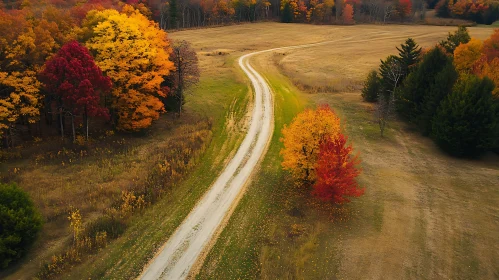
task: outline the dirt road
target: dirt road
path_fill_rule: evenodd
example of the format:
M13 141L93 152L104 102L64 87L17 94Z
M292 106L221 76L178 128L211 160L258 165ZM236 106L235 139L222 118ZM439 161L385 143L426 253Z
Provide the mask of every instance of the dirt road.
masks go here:
M271 138L273 130L273 104L271 90L263 77L253 69L249 62L250 57L260 53L308 47L346 40L351 38L343 39L264 50L244 55L239 59L239 65L249 78L253 86L255 98L249 129L240 147L235 155L207 193L202 198L184 221L174 233L156 256L145 269L139 278L144 280L167 279L185 279L201 254L209 243L227 215L230 215L230 210L245 185L258 162L265 153L267 145Z
M203 197L163 247L160 252L143 272L140 278L145 280L160 279L185 279L197 259L209 242L243 188L259 160L264 154L268 143L273 131L273 105L270 88L265 81L249 64L249 58L256 53L251 53L243 56L239 60L239 65L252 82L255 97L248 132L237 152L210 189Z

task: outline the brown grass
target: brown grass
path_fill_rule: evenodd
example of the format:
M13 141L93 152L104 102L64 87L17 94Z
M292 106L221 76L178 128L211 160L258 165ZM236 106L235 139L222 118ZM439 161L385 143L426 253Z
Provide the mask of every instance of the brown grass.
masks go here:
M193 158L197 158L205 149L211 138L211 123L206 119L188 115L179 120L166 116L162 117L145 136L117 135L99 138L83 145L62 144L58 139L34 144L36 148L34 153L24 153L22 159L10 160L2 166L8 170L3 179L16 182L31 196L44 218L45 224L35 247L26 258L32 261L13 268L17 271L10 276L14 278L23 278L38 272L42 263L52 263L52 268L39 275L43 278L62 272L66 266L79 262L84 256L79 253L90 253L95 250L87 250L99 242L95 237L99 233L91 230L85 238L86 245L73 244L68 219L69 212L76 209L80 211L84 225L90 226L97 221L105 229L114 225L103 224L118 218L125 227L126 221L130 206L124 204L137 203L128 201L124 196L134 194L141 196L145 203L153 203L177 184L194 164ZM108 228L107 236L116 237ZM73 252L77 247L79 252Z

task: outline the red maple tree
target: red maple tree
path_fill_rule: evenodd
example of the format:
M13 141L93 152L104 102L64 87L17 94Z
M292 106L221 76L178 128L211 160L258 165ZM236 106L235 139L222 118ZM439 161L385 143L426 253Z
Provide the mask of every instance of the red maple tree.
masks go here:
M411 0L399 0L397 4L397 11L402 19L403 19L410 16L412 9L412 4Z
M45 85L46 90L56 95L60 102L59 106L63 107L64 111L71 113L71 116L78 115L83 115L86 121L87 131L88 138L88 117L102 117L108 119L109 115L108 109L100 105L100 101L101 95L106 94L111 88L111 80L107 77L103 75L100 69L95 63L87 48L75 41L71 41L63 46L54 57L47 61L44 69L41 74L41 78Z
M364 189L359 188L358 184L355 179L362 171L356 166L360 163L358 155L352 157L352 146L346 146L347 140L343 134L339 134L337 138L333 139L329 138L321 144L316 168L317 180L313 188L312 194L324 201L328 201L340 204L351 201L347 197L359 197L364 193Z

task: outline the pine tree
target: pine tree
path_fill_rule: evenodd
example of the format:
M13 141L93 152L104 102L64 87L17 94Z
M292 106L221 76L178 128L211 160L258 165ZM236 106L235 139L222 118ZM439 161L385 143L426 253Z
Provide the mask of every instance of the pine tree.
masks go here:
M432 131L431 135L440 147L451 154L459 156L474 156L478 155L482 152L494 147L497 142L499 127L499 108L492 95L492 90L495 88L493 82L487 78L481 79L475 76L468 76L457 83L451 95L450 95L443 101L433 120Z
M380 79L376 70L372 70L369 74L364 84L364 86L362 90L362 96L365 102L375 102L378 100L378 96L381 90L381 84Z
M453 68L452 59L445 54L440 48L436 47L430 51L404 81L403 85L397 93L396 97L397 109L400 115L410 121L419 125L423 133L428 133L429 123L433 115L441 100L452 91L452 87L457 78L457 74Z
M457 71L455 70L454 66L450 60L446 64L441 71L437 73L434 78L434 83L430 85L425 93L423 100L423 103L421 107L421 114L419 115L417 124L424 135L429 135L431 131L431 122L439 107L442 101L450 94L455 83L458 77Z
M170 19L170 28L174 28L172 29L178 28L178 17L177 4L177 0L171 0L169 1L170 7L169 11Z
M456 48L461 44L463 44L468 43L471 39L468 30L465 26L459 26L457 31L452 34L450 32L448 35L447 40L443 41L440 42L440 45L446 49L448 53L453 53Z
M293 12L291 8L291 6L289 2L286 2L284 5L281 16L281 21L284 23L291 23L293 18Z
M396 47L399 52L399 58L403 72L404 72L404 78L409 74L413 67L418 63L420 59L421 49L417 44L414 39L408 38L405 42L400 48Z

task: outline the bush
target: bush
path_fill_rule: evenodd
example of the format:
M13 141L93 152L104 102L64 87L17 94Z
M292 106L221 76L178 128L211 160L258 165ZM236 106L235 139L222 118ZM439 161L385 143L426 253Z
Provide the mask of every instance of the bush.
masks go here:
M368 76L364 84L364 86L362 90L362 96L364 101L369 102L376 102L378 98L379 93L381 89L381 85L379 76L378 75L376 70L372 70L368 75Z
M5 268L11 263L22 257L35 240L37 234L41 227L42 223L41 217L36 209L28 195L14 184L0 184L0 268Z
M492 93L494 86L493 82L487 78L481 79L475 76L468 76L457 83L452 93L442 103L434 118L432 128L432 136L440 147L452 155L461 156L475 156L495 146L497 139L499 128L499 112L498 107L493 98Z

